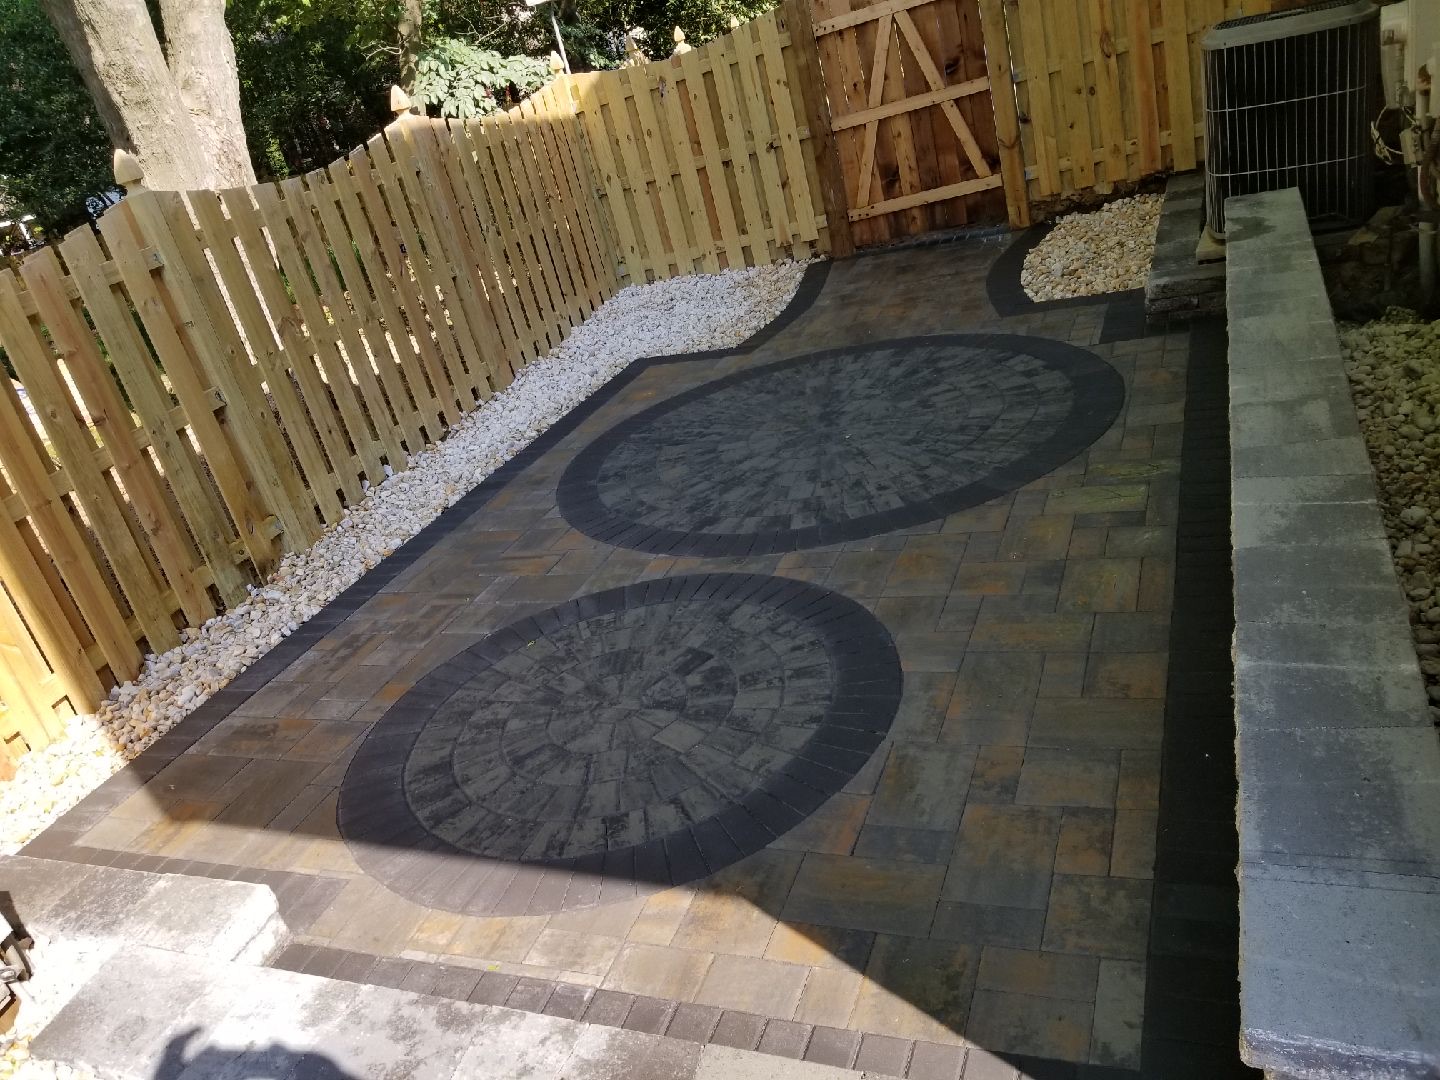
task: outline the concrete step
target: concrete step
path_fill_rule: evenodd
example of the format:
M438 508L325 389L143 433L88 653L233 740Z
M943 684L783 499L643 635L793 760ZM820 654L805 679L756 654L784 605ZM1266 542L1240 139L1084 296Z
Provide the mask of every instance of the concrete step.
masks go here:
M34 977L13 987L20 1000L13 1016L14 1033L22 1037L35 1033L68 1002L74 993L109 963L115 951L136 940L170 952L259 964L283 946L288 933L270 888L256 884L172 876L21 856L0 857L0 904L35 940L29 955Z
M138 940L159 949L199 956L262 963L289 937L271 888L258 884L159 874L20 856L0 857L0 898L7 898L22 923L38 940L75 947L86 945L105 950Z
M739 1080L881 1080L880 1076L713 1045L706 1046L642 1033L231 961L216 960L135 944L118 949L31 1045L34 1057L91 1070L105 1080L193 1080L257 1076L335 1080L389 1078L493 1080Z

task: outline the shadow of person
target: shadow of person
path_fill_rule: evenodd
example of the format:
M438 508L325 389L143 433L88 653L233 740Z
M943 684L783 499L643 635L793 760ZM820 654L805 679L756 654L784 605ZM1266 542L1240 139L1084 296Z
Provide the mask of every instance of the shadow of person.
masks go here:
M227 1049L220 1047L207 1047L187 1055L190 1045L202 1032L194 1026L171 1039L153 1075L153 1080L288 1080L362 1080L343 1069L323 1054L300 1050L293 1050L278 1043L245 1049Z

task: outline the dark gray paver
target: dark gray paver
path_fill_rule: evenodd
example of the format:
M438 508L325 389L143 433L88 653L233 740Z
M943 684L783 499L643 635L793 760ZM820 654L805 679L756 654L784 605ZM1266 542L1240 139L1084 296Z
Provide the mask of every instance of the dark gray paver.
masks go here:
M609 542L664 554L718 555L738 550L760 553L794 550L896 530L986 502L996 494L1042 476L1100 437L1120 410L1125 390L1114 370L1086 351L1045 339L1005 335L958 335L893 340L799 356L748 370L670 398L602 436L579 453L559 483L560 510L572 525Z
M592 594L506 627L428 673L371 731L349 766L339 797L339 828L365 868L395 892L430 906L468 914L535 914L575 907L575 875L603 876L612 891L630 882L667 887L703 877L769 845L852 779L884 739L902 692L899 660L888 632L857 603L808 583L750 575L692 575ZM511 875L503 887L490 887L501 871ZM425 852L396 858L395 847ZM603 888L587 899L606 902Z

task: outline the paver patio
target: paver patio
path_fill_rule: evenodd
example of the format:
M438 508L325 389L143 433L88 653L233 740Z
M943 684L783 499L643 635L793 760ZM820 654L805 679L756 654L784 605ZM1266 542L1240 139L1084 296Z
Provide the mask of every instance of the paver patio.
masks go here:
M637 363L567 424L437 522L313 625L33 845L36 854L172 872L263 880L275 886L297 941L279 962L297 969L896 1075L947 1076L1000 1076L1021 1065L1032 1075L1137 1075L1152 954L1155 858L1175 571L1189 331L1141 336L1123 304L993 305L985 280L1003 244L975 241L865 256L813 274L794 321L750 349ZM1186 927L1211 927L1211 913L1188 912Z

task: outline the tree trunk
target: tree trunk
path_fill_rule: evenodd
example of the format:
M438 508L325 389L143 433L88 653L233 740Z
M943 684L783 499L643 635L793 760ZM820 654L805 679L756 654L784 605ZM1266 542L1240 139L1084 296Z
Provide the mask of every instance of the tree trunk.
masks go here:
M203 155L211 164L216 187L236 187L256 183L241 117L238 73L233 43L225 23L225 0L160 0L170 74L196 129Z
M406 94L413 97L417 74L417 67L423 23L423 0L401 0L402 8L397 24L397 33L400 49L399 84Z
M144 0L41 0L43 7L70 52L92 96L114 147L130 150L140 160L147 186L157 189L185 189L211 186L213 177L198 131L168 68Z

